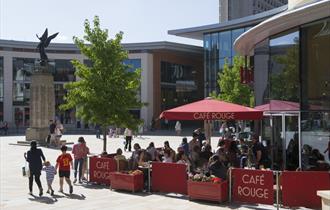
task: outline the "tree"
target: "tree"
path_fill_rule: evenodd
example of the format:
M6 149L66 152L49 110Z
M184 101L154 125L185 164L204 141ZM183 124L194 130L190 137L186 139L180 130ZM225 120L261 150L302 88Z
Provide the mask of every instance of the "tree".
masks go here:
M66 84L65 87L68 91L65 97L65 103L60 108L66 110L72 108L77 108L77 116L84 120L84 121L100 125L102 128L104 136L103 150L106 151L106 136L107 126L112 125L119 127L127 127L135 130L142 120L136 118L130 113L130 109L136 108L140 108L144 105L137 97L137 93L140 87L141 70L129 71L130 66L124 64L123 61L128 58L128 54L121 45L123 33L121 32L115 35L113 39L108 39L108 30L101 30L99 18L96 15L93 21L94 28L92 28L87 18L84 23L84 39L80 39L76 37L73 38L74 42L83 54L90 59L92 65L88 66L76 60L71 61L76 69L75 75L79 78L77 81Z
M218 78L217 82L220 88L219 95L215 91L210 94L211 97L225 101L237 104L248 106L254 106L254 99L252 87L246 84L242 84L240 80L240 67L244 65L244 58L242 57L235 56L233 60L233 66L229 66L227 58L223 67L223 70L218 73Z

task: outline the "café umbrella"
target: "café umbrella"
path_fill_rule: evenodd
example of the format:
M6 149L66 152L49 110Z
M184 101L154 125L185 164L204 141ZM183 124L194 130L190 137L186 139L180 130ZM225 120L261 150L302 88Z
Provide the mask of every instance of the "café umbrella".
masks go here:
M210 135L211 131L210 126L210 121L215 120L258 120L262 119L263 115L262 111L236 104L210 98L206 98L206 99L195 102L177 107L172 109L166 110L162 112L159 118L161 119L174 120L204 120L205 124L205 130L207 138L210 139Z
M161 113L160 118L171 120L258 120L262 119L263 113L262 111L253 108L247 107L240 105L210 98L206 98L206 99L195 102L177 107L172 109L166 110Z

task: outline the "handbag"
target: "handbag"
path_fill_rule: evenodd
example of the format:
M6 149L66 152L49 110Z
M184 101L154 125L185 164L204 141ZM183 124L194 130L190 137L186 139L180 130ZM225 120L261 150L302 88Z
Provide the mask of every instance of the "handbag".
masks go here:
M25 160L25 164L22 168L22 173L23 177L29 177L30 173L29 172L29 168L27 163Z

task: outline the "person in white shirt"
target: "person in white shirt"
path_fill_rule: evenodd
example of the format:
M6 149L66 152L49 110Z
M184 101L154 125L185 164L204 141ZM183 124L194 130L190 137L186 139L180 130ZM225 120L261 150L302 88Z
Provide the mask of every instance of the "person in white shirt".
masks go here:
M179 135L181 134L181 129L182 131L181 126L181 125L180 121L177 121L175 127L176 134Z
M165 151L164 149L164 154L163 161L161 162L168 163L173 163L173 160L171 156L171 151L167 149Z
M131 129L127 128L126 128L124 132L126 143L125 141L125 145L124 150L126 151L128 147L128 151L131 151L131 145L132 137L133 133Z

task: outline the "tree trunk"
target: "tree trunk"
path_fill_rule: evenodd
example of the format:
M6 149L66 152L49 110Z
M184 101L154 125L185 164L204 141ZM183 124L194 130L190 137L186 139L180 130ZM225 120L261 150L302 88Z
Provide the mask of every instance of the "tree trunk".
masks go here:
M103 127L103 152L106 152L107 148L106 150L107 146L107 132L106 127Z

